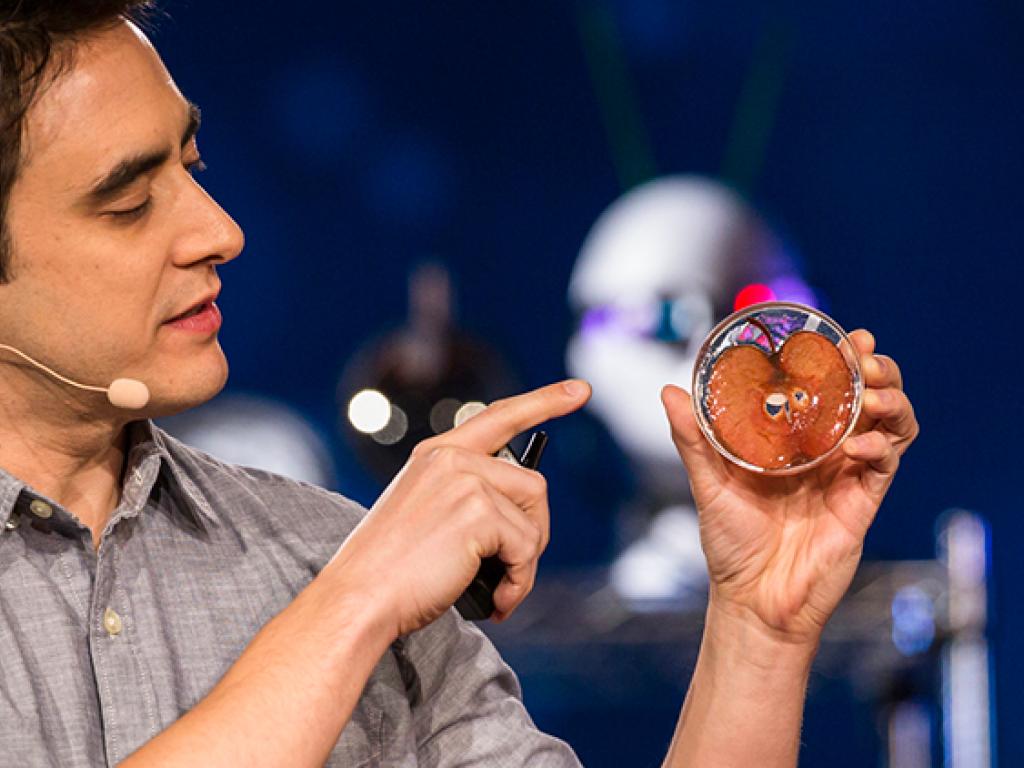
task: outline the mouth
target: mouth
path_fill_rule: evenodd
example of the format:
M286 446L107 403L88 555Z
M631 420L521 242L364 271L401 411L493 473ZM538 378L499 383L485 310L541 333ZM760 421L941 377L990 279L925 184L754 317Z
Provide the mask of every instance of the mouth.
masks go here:
M197 315L204 311L209 305L209 303L205 302L186 312L172 318L167 322L175 322L180 320L184 320Z
M164 324L170 324L191 318L201 314L209 310L218 296L217 292L201 299L184 311L166 320Z
M201 300L184 311L164 322L164 326L174 330L207 335L214 334L220 329L222 320L220 312L215 302L218 294L214 294Z

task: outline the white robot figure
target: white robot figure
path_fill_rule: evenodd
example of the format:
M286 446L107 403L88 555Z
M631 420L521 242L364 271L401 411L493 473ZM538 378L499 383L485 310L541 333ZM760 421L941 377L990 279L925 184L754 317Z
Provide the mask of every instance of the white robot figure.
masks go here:
M636 505L648 521L646 532L626 547L612 567L612 586L637 608L676 600L688 591L702 592L706 573L687 481L670 438L659 394L664 384L673 383L689 390L694 362L702 342L715 323L739 306L774 298L813 304L814 299L775 235L740 197L718 182L695 176L676 176L653 180L621 196L600 216L586 238L571 278L569 296L580 320L567 348L568 372L591 381L595 392L589 408L602 420L631 461L643 496Z

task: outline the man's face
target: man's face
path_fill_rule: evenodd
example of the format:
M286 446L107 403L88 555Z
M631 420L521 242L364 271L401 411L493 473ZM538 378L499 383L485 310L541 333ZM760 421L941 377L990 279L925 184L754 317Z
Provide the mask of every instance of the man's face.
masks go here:
M153 48L136 28L124 22L77 45L72 69L44 91L27 114L22 170L11 194L7 220L13 248L12 281L0 287L0 342L15 346L76 380L105 386L117 377L139 378L150 387L152 398L144 415L153 416L181 410L213 397L226 381L227 365L216 336L217 313L208 311L195 321L167 322L217 293L220 284L214 267L237 256L244 245L241 230L195 181L190 170L200 161L195 139L197 115L178 90ZM35 386L53 387L31 373ZM95 396L97 411L103 410L102 395Z

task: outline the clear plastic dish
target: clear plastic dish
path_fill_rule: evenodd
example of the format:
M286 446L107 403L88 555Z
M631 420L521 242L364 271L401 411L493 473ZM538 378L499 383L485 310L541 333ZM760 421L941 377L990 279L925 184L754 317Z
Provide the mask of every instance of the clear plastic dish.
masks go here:
M824 462L853 430L860 414L864 387L858 356L845 331L827 315L809 306L785 302L768 302L750 306L724 319L710 332L698 355L693 378L693 405L698 423L706 437L721 455L744 469L767 475L788 475L806 471Z

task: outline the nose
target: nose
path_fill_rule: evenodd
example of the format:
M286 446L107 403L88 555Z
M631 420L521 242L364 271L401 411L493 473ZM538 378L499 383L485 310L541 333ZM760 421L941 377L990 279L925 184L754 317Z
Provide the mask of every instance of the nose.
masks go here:
M237 223L201 186L189 177L189 189L182 194L176 223L180 228L175 247L174 260L178 266L187 266L199 262L219 264L228 262L239 256L244 246L244 233Z

